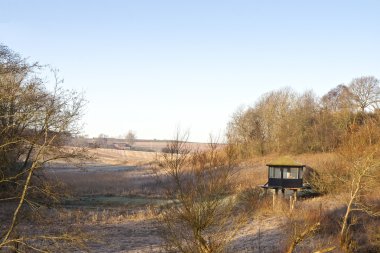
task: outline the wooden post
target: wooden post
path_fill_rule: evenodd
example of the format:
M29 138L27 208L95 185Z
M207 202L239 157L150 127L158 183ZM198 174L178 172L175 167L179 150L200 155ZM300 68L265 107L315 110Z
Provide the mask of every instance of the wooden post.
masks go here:
M290 196L290 210L291 212L294 208L295 204L297 200L297 190L295 189L293 189L293 196Z
M276 203L276 198L278 194L278 189L276 188L274 193L273 194L273 201L272 199L273 203L272 201L273 209L274 211Z
M292 213L293 207L293 196L290 196L290 203L289 201L290 205L290 210Z

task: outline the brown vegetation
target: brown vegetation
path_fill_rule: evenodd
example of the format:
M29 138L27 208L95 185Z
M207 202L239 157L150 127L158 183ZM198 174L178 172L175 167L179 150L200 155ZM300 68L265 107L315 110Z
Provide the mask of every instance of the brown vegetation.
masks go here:
M232 146L228 146L223 149L218 150L216 145L211 142L209 151L200 152L190 152L186 145L186 136L182 137L177 134L176 140L168 144L168 152L164 153L157 170L159 175L165 183L167 197L173 200L174 204L169 206L162 214L161 219L163 226L163 237L166 243L166 250L176 252L197 252L201 253L224 252L228 244L235 236L244 219L239 213L235 213L235 202L233 196L233 182L232 178L236 169L236 152Z
M354 79L348 86L340 85L329 92L321 98L316 97L312 91L308 91L302 94L298 94L288 88L270 92L263 95L255 105L244 110L240 109L234 114L228 126L228 138L230 142L241 144L241 153L245 158L255 154L284 153L324 152L333 151L341 145L349 128L352 124L362 124L366 116L371 117L379 122L378 106L380 101L379 82L376 78L369 76Z
M83 149L67 149L63 148L66 138L79 132L77 124L80 117L84 101L80 94L59 88L60 81L57 76L57 72L53 71L56 82L55 89L50 92L46 90L44 81L35 76L35 71L40 67L37 63L29 64L19 56L4 46L0 45L0 161L0 202L3 209L9 201L14 210L8 212L0 209L6 215L1 222L0 233L0 250L8 249L17 252L36 250L44 250L46 241L63 242L76 241L76 239L67 234L57 235L35 233L31 235L20 234L17 227L25 213L29 209L38 212L41 202L57 201L57 196L52 189L51 184L43 179L35 176L37 171L43 168L47 162L59 159L70 159L80 157L83 153Z

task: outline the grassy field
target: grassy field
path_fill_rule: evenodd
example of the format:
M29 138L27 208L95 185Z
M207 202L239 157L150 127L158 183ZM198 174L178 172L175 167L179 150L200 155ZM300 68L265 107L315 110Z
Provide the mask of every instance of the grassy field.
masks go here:
M164 191L157 182L157 176L153 168L161 153L105 149L94 149L89 151L94 158L78 167L61 164L53 164L46 174L49 178L63 182L68 190L68 196L62 204L65 209L59 214L63 223L72 225L83 231L90 238L89 247L89 252L161 252L162 241L157 220L163 206L171 202L165 198ZM246 160L240 165L235 177L237 192L249 196L242 202L249 218L232 242L228 252L283 252L291 239L292 229L291 224L306 224L323 211L323 229L334 231L339 227L339 216L342 212L343 202L341 196L327 196L301 200L296 203L296 209L300 213L296 221L289 211L289 199L279 199L275 209L271 198L265 199L258 203L254 198L250 198L250 192L258 186L267 183L267 173L266 164L278 156L272 155ZM298 252L307 252L330 245L337 245L336 237L331 233L324 233L300 245ZM316 168L323 161L331 159L330 154L305 154L294 157L299 161Z
M157 231L156 218L162 206L171 202L164 198L163 190L157 183L156 175L152 169L155 160L160 157L160 153L144 152L125 150L99 149L93 149L88 152L96 159L87 162L78 167L59 164L53 164L47 173L48 177L63 182L68 190L69 197L62 203L65 211L60 213L61 219L77 226L87 233L90 238L98 238L100 234L102 239L97 243L90 244L90 252L149 252L160 251L161 239ZM239 181L239 187L243 189L252 185L265 183L266 170L263 161L252 161L252 164L244 165L236 177ZM232 249L241 251L253 249L257 242L250 243L249 236L258 232L249 226L256 227L256 221L252 220L248 226L233 244ZM269 229L281 225L281 220L268 223L260 229ZM274 246L267 244L268 252L273 252ZM102 240L113 243L111 249L109 243L103 245ZM266 243L262 243L261 247L265 248Z

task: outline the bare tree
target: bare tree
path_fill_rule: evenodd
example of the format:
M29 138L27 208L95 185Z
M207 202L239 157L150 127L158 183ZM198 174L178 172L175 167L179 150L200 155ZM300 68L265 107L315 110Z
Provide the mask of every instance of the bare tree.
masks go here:
M309 91L299 94L288 88L270 92L261 96L255 105L245 108L241 108L234 113L229 123L227 136L229 141L240 145L240 150L244 157L256 154L265 154L273 152L288 153L316 152L321 151L333 151L342 144L348 126L353 123L361 124L367 113L375 114L379 104L380 94L379 81L373 77L362 77L353 80L349 86L339 85L330 91L320 99L315 96L313 92Z
M136 140L136 134L131 130L129 130L125 137L125 139L129 145L133 146Z
M352 95L350 90L346 85L342 84L341 84L336 87L332 89L326 94L321 98L321 106L324 108L330 110L328 111L336 112L344 110L352 110L353 106Z
M263 95L256 104L255 107L258 111L261 116L262 122L263 120L262 126L265 132L266 139L269 140L267 144L272 152L281 152L285 145L288 149L288 146L284 143L288 142L282 138L289 136L282 133L286 131L291 127L287 121L289 114L294 107L297 95L292 89L288 88L284 88L279 90L273 91Z
M234 114L231 120L228 125L227 135L229 143L234 143L238 146L243 157L248 157L252 155L252 153L258 153L262 155L266 154L269 150L268 149L268 141L267 139L268 135L266 131L265 124L260 114L256 108L249 108L245 111L240 107Z
M303 228L301 228L301 231L297 231L297 224L293 224L294 233L292 235L292 239L290 244L287 250L287 253L293 253L295 250L297 245L301 243L301 242L305 240L318 230L320 223L321 222L317 221L313 224L303 224Z
M379 211L377 212L371 209L371 206L366 202L366 198L375 188L374 186L379 183L375 175L380 166L379 153L379 139L374 132L380 133L377 123L369 119L367 123L357 129L353 129L346 138L345 143L340 150L340 154L346 166L342 168L345 173L337 178L345 187L348 192L348 196L345 200L345 213L342 220L342 225L340 233L340 239L342 246L348 247L348 238L350 230L350 220L355 213L362 212L372 215L380 215Z
M97 139L96 142L96 146L102 148L107 148L109 136L105 134L101 133L102 134L99 134Z
M209 151L203 152L191 152L186 143L187 135L183 136L177 135L176 140L168 144L167 148L169 152L163 155L158 172L162 174L162 179L166 187L167 196L173 200L173 204L168 207L163 213L161 219L164 229L163 236L167 245L167 250L173 250L177 252L198 252L202 253L223 252L227 245L235 235L240 225L241 227L242 216L234 213L234 199L231 194L233 191L232 182L232 178L235 168L236 153L233 147L229 146L223 149L218 149L216 144L211 143Z
M296 93L289 88L274 91L263 95L255 105L244 110L240 109L234 114L228 126L228 138L230 142L238 143L244 147L241 150L249 155L251 150L262 155L272 152L292 152L297 153L307 151L315 151L320 150L320 144L315 135L314 127L317 123L318 109L319 109L318 100L311 90L300 95Z
M380 100L380 91L379 80L372 76L364 76L362 77L356 78L352 80L349 86L349 89L352 96L353 101L362 113L367 109L371 108L372 109L378 109Z
M54 91L46 90L44 81L34 75L34 71L40 66L36 63L30 64L5 46L0 46L0 53L0 195L1 207L5 207L7 203L15 208L8 215L0 227L0 250L10 249L16 252L28 251L40 251L45 250L33 244L37 241L51 240L56 241L74 241L75 239L68 235L49 235L45 234L19 235L16 230L17 226L22 220L22 213L27 206L34 210L38 210L40 199L44 202L57 197L51 190L51 186L41 178L35 177L37 171L42 170L49 162L59 159L72 159L82 157L83 149L65 147L66 141L79 132L78 122L81 116L84 103L82 95L75 92L65 90L59 87L61 81L58 77L57 72L53 71L56 84Z
M286 152L299 153L311 151L319 151L321 147L313 131L314 127L317 123L318 111L318 100L315 94L311 91L307 91L302 94L295 96L291 110L290 109L280 124L282 131L279 131L279 137L282 144L281 149L282 152Z

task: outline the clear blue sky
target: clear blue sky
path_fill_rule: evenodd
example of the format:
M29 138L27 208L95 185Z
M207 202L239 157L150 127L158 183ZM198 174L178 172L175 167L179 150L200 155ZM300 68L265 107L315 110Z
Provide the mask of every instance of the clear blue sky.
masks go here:
M256 1L207 1L151 0L119 1L19 0L0 0L0 42L31 60L59 68L66 87L84 91L89 102L86 109L84 133L94 136L103 133L113 136L124 134L130 129L136 131L138 138L171 138L177 126L190 131L192 141L207 141L209 133L223 133L232 113L242 104L249 105L254 103L259 96L266 92L288 86L300 92L312 88L318 96L341 83L348 83L352 78L364 75L373 75L380 79L380 1L305 1L272 1L268 0Z

